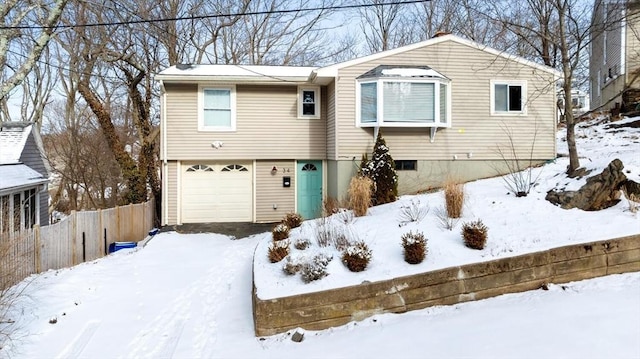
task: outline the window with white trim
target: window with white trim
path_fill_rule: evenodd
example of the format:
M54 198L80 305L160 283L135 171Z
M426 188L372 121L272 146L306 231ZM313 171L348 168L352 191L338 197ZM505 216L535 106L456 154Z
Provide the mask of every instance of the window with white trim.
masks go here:
M198 97L198 131L235 131L236 127L236 95L235 86L200 86Z
M491 109L491 114L496 115L519 115L526 114L526 91L527 93L526 81L497 81L492 80L490 85Z
M298 118L304 118L315 119L320 118L320 88L313 86L309 87L298 87Z
M442 78L378 78L358 80L356 90L356 109L357 125L364 127L446 127L450 125L450 83L448 79Z

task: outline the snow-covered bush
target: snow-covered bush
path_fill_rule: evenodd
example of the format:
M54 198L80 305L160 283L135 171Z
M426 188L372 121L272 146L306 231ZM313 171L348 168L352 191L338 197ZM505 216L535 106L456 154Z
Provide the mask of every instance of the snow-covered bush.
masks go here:
M484 248L486 243L487 237L488 228L484 225L480 219L476 221L468 222L463 224L462 229L462 234L464 241L465 245L470 248L480 250Z
M303 220L302 216L300 214L291 212L286 214L282 221L285 224L291 229L299 227L302 224Z
M360 174L372 179L374 183L374 193L372 197L372 201L374 205L378 205L393 202L395 201L398 193L398 177L395 168L395 164L393 159L389 153L389 149L386 145L386 143L380 132L379 132L375 143L371 160L367 160L366 156L363 157L360 170Z
M349 270L353 272L359 272L365 270L372 257L372 253L366 243L361 241L358 241L344 250L342 256L342 260Z
M277 241L285 239L289 237L290 229L290 228L287 224L283 223L278 223L272 230L272 236L274 241Z
M306 238L299 238L294 241L294 247L299 250L304 250L308 248L311 244L310 240Z
M306 283L313 281L318 280L324 277L328 274L326 270L328 264L333 258L332 256L325 253L317 253L310 261L303 263L300 269L301 279Z
M269 244L268 251L268 257L271 263L275 263L279 262L283 259L289 255L289 244L290 244L288 240L279 240L277 241L273 241Z
M293 260L291 256L287 256L286 261L283 266L283 270L286 274L291 275L293 275L299 272L303 264L299 257L293 258Z
M411 232L403 234L401 238L404 251L404 258L407 263L412 264L417 264L421 263L424 259L427 251L427 238L425 238L422 232L411 233Z

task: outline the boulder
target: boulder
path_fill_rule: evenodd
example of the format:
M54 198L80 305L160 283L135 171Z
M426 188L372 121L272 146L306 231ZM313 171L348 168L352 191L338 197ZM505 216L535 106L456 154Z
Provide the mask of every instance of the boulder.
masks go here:
M546 199L551 202L565 209L577 208L589 211L599 210L610 207L618 203L621 193L621 187L626 183L627 179L622 171L624 166L619 159L614 159L600 174L587 178L586 184L576 191L556 191L552 190L547 193Z

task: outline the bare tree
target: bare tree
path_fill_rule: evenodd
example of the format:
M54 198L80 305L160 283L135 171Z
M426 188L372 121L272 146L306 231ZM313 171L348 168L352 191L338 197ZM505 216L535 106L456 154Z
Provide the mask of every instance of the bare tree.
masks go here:
M415 26L407 21L409 12L408 5L402 4L383 5L388 1L382 0L361 0L359 3L369 5L373 4L377 6L370 6L359 8L358 13L360 17L360 25L367 47L368 54L392 49L413 42Z
M35 65L43 52L52 36L68 0L56 0L52 2L37 2L14 0L9 0L0 4L0 76L1 81L0 88L0 102L5 102L12 91L20 85Z

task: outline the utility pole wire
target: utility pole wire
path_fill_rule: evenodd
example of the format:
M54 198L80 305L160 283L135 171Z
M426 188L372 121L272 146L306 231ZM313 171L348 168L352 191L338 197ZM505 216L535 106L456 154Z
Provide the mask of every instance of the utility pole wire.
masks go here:
M432 0L409 0L405 1L394 1L383 3L344 5L324 7L317 7L294 9L260 11L209 15L200 15L184 17L157 19L146 19L127 21L111 22L88 24L62 25L48 26L33 26L29 25L15 26L0 26L0 30L19 29L63 29L89 27L112 26L149 23L181 21L208 19L224 17L247 16L259 15L280 14L303 12L335 10L343 10L381 6L385 6L422 3L429 2Z

